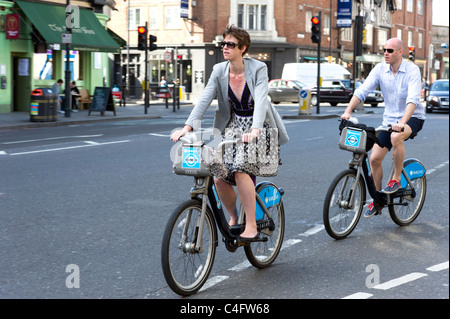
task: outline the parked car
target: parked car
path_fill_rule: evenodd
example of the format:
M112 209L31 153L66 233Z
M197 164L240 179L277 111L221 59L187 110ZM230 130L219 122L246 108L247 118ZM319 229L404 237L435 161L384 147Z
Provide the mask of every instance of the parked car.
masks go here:
M381 91L379 90L374 90L373 92L369 93L364 102L364 104L369 104L373 107L377 107L379 103L380 103L384 102L384 98ZM347 87L352 89L352 85L350 81L351 80L341 80L344 84ZM356 88L357 88L362 85L362 83L358 81L356 81Z
M331 79L329 80L323 80L320 89L320 103L325 102L329 103L333 106L335 106L339 103L348 103L353 95L353 90L345 85L342 80ZM311 90L311 105L316 107L317 103L317 87L313 87Z
M435 110L442 110L449 111L449 79L443 79L441 80L437 80L431 84L426 101L426 113L430 113Z
M301 89L307 85L297 80L290 80L274 79L269 82L269 89L268 96L272 103L277 104L281 102L288 102L299 103L299 94Z

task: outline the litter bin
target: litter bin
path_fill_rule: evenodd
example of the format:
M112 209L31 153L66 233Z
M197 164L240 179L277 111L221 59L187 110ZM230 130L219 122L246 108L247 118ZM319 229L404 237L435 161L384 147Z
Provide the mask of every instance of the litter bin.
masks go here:
M50 88L37 88L31 92L30 115L30 121L34 122L38 122L57 121L57 103L55 96Z

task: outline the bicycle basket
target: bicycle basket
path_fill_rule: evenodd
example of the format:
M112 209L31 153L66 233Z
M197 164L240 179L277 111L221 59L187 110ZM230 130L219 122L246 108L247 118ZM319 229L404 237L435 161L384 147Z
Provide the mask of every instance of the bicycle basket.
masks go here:
M340 139L339 144L340 149L362 154L366 152L366 142L367 136L365 131L360 129L346 127L342 130Z
M349 121L342 120L339 127L341 134L339 145L340 149L350 151L356 153L362 154L370 151L376 141L375 128L372 127L368 127L364 124L355 124Z
M205 159L208 155L207 149L203 144L195 143L186 144L182 143L178 147L176 151L175 160L173 164L173 172L178 175L183 175L201 177L205 177L210 176L210 172L208 168L205 163Z

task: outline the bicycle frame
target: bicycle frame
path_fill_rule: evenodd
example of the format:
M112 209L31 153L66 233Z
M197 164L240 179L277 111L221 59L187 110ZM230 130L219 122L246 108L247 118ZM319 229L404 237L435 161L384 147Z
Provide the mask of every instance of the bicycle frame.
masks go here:
M217 193L212 177L199 178L195 176L195 182L190 192L192 199L196 199L202 202L201 218L198 224L198 232L195 245L195 251L200 252L202 251L203 226L207 208L208 206L208 201L214 217L215 223L223 237L230 242L234 244L240 233L233 234L232 230L227 222L222 204ZM255 193L256 200L263 212L269 219L271 221L272 217L263 202L258 193ZM257 225L258 231L268 228L272 226L269 221L257 221ZM238 229L246 225L243 225L244 217L243 209L241 209L238 219L239 223ZM187 229L183 229L183 238L185 237ZM190 224L190 215L185 226Z
M354 183L352 186L352 193L349 204L352 209L354 202L354 191L362 169L362 174L369 194L375 202L381 208L387 205L391 205L394 198L409 196L413 198L416 196L415 188L408 174L402 166L402 177L404 177L405 181L400 189L396 192L392 194L386 194L380 191L377 191L373 180L370 167L368 154L363 154L353 153L352 159L349 163L349 168L356 169L357 171L357 175ZM404 161L407 163L418 162L423 168L423 165L416 159L408 159ZM392 165L388 179L392 179L394 168ZM411 189L405 189L408 184Z

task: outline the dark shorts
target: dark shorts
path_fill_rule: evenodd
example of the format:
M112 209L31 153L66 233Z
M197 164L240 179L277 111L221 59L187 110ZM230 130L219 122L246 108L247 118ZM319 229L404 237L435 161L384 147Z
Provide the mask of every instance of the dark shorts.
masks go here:
M407 124L411 127L412 131L412 132L411 136L415 136L422 129L424 122L425 121L414 117L411 117ZM392 146L390 137L391 133L382 131L384 132L379 133L378 137L379 143L380 141L381 146L388 148L388 150L391 150ZM411 137L409 137L405 140L407 140Z

